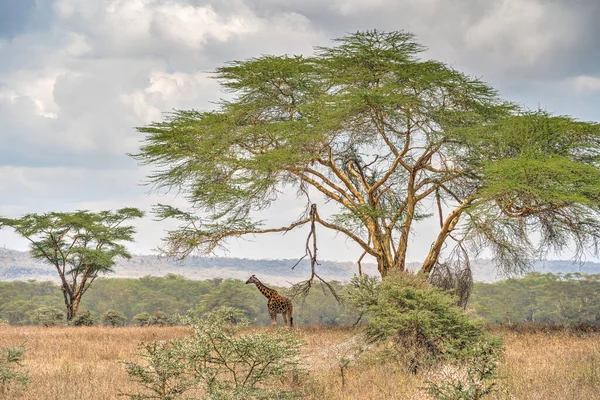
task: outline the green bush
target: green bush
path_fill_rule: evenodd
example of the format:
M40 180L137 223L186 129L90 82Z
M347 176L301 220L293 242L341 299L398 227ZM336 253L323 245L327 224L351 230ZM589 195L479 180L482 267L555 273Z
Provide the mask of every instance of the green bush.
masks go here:
M148 326L150 323L152 317L149 313L144 311L138 314L134 315L133 320L136 325L141 326Z
M29 383L29 374L25 371L23 371L23 366L22 362L26 351L25 342L20 345L13 347L0 348L0 393L2 398L5 396L14 384L18 384L24 387Z
M397 342L403 348L415 348L423 351L429 356L434 357L443 356L457 357L483 338L484 334L482 324L476 323L460 309L454 306L454 302L452 298L439 289L430 286L421 276L403 273L384 279L380 286L380 291L377 303L370 307L371 316L367 329L367 334L372 341L386 340L390 339Z
M72 325L77 326L93 326L96 321L95 317L93 315L89 310L84 310L86 311L80 311L72 321Z
M357 315L357 319L355 319L355 325L359 323L365 316L369 314L370 308L376 305L379 299L380 287L380 282L377 277L364 274L360 276L354 275L350 282L349 287L343 297L344 303L347 309L346 314L353 314Z
M483 341L471 348L469 357L457 366L459 367L449 376L426 381L425 391L437 400L478 400L494 392L498 377L496 373L498 360L502 350L501 342L491 339L487 341Z
M197 385L197 380L190 368L188 357L184 349L184 340L172 340L170 341L158 341L139 345L138 355L142 358L143 364L131 362L124 362L128 375L136 382L145 388L147 393L129 394L120 394L137 400L146 399L174 400Z
M35 324L42 325L46 327L55 326L64 319L64 313L56 307L50 306L42 306L30 312L30 318Z
M119 326L123 326L127 320L124 314L117 310L109 309L102 316L102 320L104 325L108 325L114 327Z
M208 393L218 398L265 398L276 393L280 399L288 392L278 387L273 391L267 390L265 384L297 370L300 342L294 339L290 330L283 327L279 329L252 333L241 333L248 325L248 320L237 310L230 308L222 308L214 312L206 315L202 319L190 320L194 333L189 343L189 347L194 367L203 371L202 377Z
M353 278L347 297L347 304L356 309L362 309L368 317L366 335L369 342L374 344L386 354L394 357L414 373L424 368L428 368L447 361L458 362L472 362L480 356L473 351L481 347L494 348L498 353L502 347L494 338L490 338L485 332L481 323L473 320L461 309L455 306L454 299L442 290L429 285L423 276L405 273L386 277L381 283L370 277Z
M165 326L172 325L172 321L171 320L167 315L167 314L157 309L149 319L148 321L148 325L159 326Z
M150 399L173 400L192 390L203 392L204 398L217 399L254 399L283 398L295 395L276 385L278 380L297 371L300 342L294 339L289 329L283 328L261 332L242 332L248 325L248 320L244 318L241 311L228 308L223 308L198 318L189 318L185 321L193 328L193 334L188 338L142 345L140 354L145 362L141 364L130 362L125 363L128 375L145 388L145 393L121 394L134 399Z

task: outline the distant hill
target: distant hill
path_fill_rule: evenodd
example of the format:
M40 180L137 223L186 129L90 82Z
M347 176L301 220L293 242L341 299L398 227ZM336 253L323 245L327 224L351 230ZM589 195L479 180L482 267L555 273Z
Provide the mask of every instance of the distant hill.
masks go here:
M149 275L154 276L163 276L169 274L181 275L190 279L199 280L215 278L228 278L245 279L253 273L272 284L284 286L306 279L310 276L310 265L305 259L292 269L298 260L293 259L261 260L219 257L205 257L191 256L181 263L154 255L135 255L129 260L119 260L111 277L136 278ZM0 248L0 281L24 280L57 281L57 274L50 266L31 258L28 253L4 248ZM568 260L550 260L534 264L532 270L541 272L570 273L600 274L600 263L574 263ZM317 271L326 280L348 281L358 270L355 262L321 261ZM473 263L474 278L478 281L491 282L505 278L497 273L491 260L478 260ZM363 264L363 272L370 274L378 274L375 264ZM418 263L410 263L409 268L418 268Z
M271 284L286 286L310 277L310 264L305 259L292 269L298 260L285 259L271 260L261 260L219 257L205 257L191 256L182 262L178 262L154 255L134 255L130 260L119 259L110 277L119 278L137 278L149 275L154 276L163 276L169 274L181 275L193 280L202 280L214 278L224 278L247 279L250 275L255 274ZM40 261L32 259L27 252L17 251L0 247L0 281L24 280L51 281L57 281L58 277L55 270L50 266ZM317 273L326 280L348 281L357 271L356 264L351 262L341 262L321 261ZM375 264L363 265L365 273L375 274L377 270Z

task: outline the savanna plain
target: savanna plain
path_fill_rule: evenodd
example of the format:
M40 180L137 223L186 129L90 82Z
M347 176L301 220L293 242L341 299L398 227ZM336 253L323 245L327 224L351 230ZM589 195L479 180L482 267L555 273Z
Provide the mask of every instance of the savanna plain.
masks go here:
M184 327L73 327L1 326L0 331L0 347L15 346L26 341L25 365L32 378L27 389L15 388L5 395L8 399L31 400L59 399L64 400L98 399L103 400L122 398L118 394L140 392L141 388L129 379L122 361L137 360L138 343L172 339L189 335L189 330ZM488 399L600 399L600 333L565 330L529 330L519 331L503 328L493 328L492 333L501 336L505 345L505 352L500 364L496 391ZM426 380L437 379L440 375L424 373L413 375L391 362L372 361L350 362L342 368L340 360L349 357L360 329L345 327L301 327L293 328L294 337L303 341L301 364L306 372L294 380L282 382L305 399L430 399L423 390ZM271 328L250 328L256 331Z

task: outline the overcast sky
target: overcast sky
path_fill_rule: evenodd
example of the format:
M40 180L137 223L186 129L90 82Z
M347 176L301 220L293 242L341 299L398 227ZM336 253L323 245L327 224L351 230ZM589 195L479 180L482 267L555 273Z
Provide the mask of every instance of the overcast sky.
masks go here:
M140 185L147 172L125 154L137 151L142 138L133 128L162 119L161 113L176 108L206 109L221 96L218 85L205 74L227 61L244 59L263 54L309 54L314 46L330 44L330 40L361 29L406 30L416 34L420 43L430 48L425 57L443 61L462 71L482 78L500 91L502 97L535 109L539 107L558 114L568 114L580 120L600 121L600 2L596 0L256 0L173 1L157 0L0 0L0 215L14 217L31 212L113 209L133 205L148 210L155 202L171 203L173 196L148 195L148 188ZM256 258L295 258L303 255L304 233L291 234L231 243L229 256ZM320 234L319 254L322 259L354 260L360 252L341 238ZM150 253L158 244L166 225L147 219L140 223L136 243L129 246L134 253ZM288 200L263 216L273 223L294 221L301 209ZM426 225L418 229L408 257L412 260L422 259L431 242ZM27 243L5 229L0 232L0 247L27 249Z

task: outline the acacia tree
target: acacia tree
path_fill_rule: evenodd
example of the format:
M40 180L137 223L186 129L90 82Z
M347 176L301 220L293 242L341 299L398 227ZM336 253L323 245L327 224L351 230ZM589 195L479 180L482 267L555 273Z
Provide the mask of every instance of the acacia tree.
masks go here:
M55 267L60 279L66 310L66 317L69 322L75 317L82 297L99 275L111 272L117 257L131 258L130 254L120 242L125 241L132 241L135 230L133 226L123 225L127 221L144 216L142 212L135 208L123 208L116 211L103 211L95 213L86 210L67 213L53 212L42 214L28 214L16 219L0 218L0 228L10 227L30 242L31 254L35 259L42 260Z
M159 204L156 210L160 218L177 217L182 224L164 238L163 252L182 259L194 251L209 254L231 237L272 232L284 232L312 223L342 233L361 247L365 254L375 258L381 275L405 270L407 251L415 225L425 218L439 218L439 231L420 270L429 274L437 265L468 264L469 251L490 248L499 266L509 270L525 267L530 259L549 249L559 250L573 243L581 254L586 249L597 250L600 182L598 159L600 131L598 124L581 122L539 111L527 111L500 99L495 90L478 79L467 76L442 63L418 58L423 48L410 33L367 31L336 39L332 47L317 47L312 56L266 56L228 63L214 74L233 99L220 101L215 111L175 110L163 121L136 128L147 136L140 152L132 156L142 163L156 168L148 178L155 190L174 188L186 195L192 206L190 211ZM284 192L293 188L307 201L306 213L285 227L266 227L252 217L254 211L266 209ZM334 215L322 216L309 197L315 193L339 207Z

